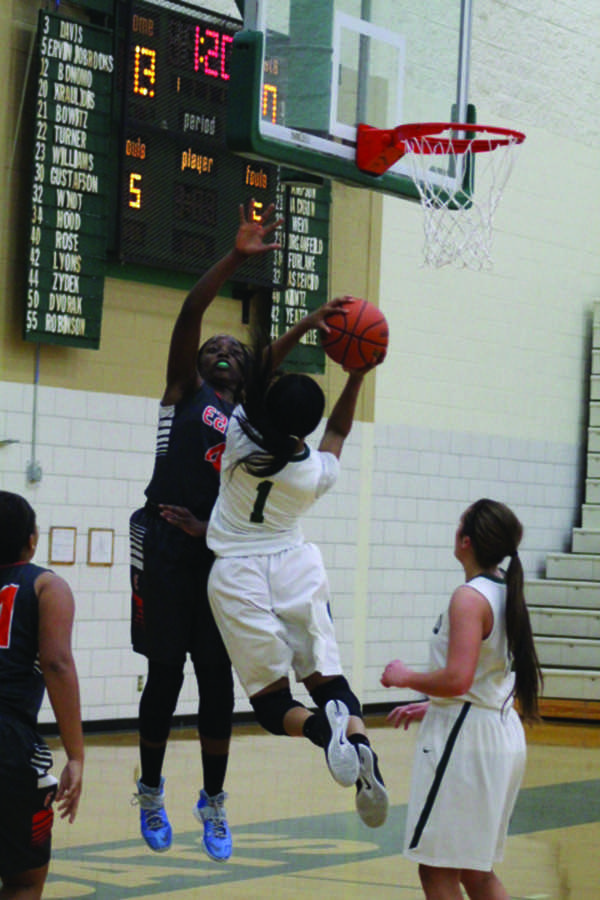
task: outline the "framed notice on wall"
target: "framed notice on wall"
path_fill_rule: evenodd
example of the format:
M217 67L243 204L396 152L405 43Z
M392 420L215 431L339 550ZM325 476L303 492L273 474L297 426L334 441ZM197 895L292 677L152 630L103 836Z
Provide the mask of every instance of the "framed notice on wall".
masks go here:
M49 532L49 564L72 565L75 563L76 553L76 537L77 529L74 527L62 527L52 526Z
M89 528L88 533L87 563L91 566L113 566L114 544L114 530L110 528Z

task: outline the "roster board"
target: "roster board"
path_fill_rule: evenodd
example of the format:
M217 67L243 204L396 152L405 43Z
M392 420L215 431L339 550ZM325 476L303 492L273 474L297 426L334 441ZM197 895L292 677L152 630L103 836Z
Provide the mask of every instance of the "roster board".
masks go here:
M125 77L123 81L125 125L121 149L120 230L118 253L121 260L197 274L207 268L231 248L239 223L239 204L255 199L257 216L277 199L278 167L230 153L224 144L231 44L242 23L233 18L175 3L164 5L133 0L128 11ZM273 267L268 255L249 260L240 271L240 279L256 286L273 286Z
M108 140L114 63L111 31L41 11L39 15L31 202L24 340L98 349L100 338L108 221Z
M309 312L324 304L328 298L329 216L330 204L330 187L328 183L323 186L290 186L278 196L278 213L285 218L285 226L277 236L282 244L282 249L274 253L274 281L282 284L281 288L273 290L273 301L271 315L271 339L275 340ZM294 351L290 366L286 362L286 367L305 372L322 372L324 368L324 355L317 330L313 330L305 334Z

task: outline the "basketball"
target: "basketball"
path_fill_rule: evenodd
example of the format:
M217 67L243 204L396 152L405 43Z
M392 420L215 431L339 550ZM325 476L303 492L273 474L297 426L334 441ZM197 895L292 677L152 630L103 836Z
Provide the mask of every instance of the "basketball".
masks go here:
M367 300L352 297L348 297L340 311L333 311L325 320L330 333L321 332L321 342L325 351L330 358L347 369L359 369L370 364L380 357L384 357L387 350L389 335L388 324L382 312Z

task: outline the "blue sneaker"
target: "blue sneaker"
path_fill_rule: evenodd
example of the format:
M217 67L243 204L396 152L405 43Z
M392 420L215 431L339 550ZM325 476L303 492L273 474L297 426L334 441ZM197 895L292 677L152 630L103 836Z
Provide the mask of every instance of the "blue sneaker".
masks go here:
M168 819L164 805L164 777L161 781L159 788L152 788L145 785L139 779L137 783L138 793L133 795L132 803L140 805L140 814L141 834L149 848L155 852L164 852L170 848L172 841L172 829Z
M199 798L194 810L195 817L204 824L203 846L205 851L210 858L217 861L225 861L230 858L232 851L232 842L231 833L227 822L224 804L227 796L224 791L210 798L202 788L199 794Z

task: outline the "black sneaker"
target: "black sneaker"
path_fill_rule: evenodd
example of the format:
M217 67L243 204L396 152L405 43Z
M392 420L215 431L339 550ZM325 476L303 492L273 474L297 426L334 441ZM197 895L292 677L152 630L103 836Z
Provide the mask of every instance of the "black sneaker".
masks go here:
M360 763L359 776L357 782L357 791L355 801L357 810L362 821L368 826L373 828L380 827L386 821L389 804L388 794L378 767L377 756L369 745L360 743L356 748Z

